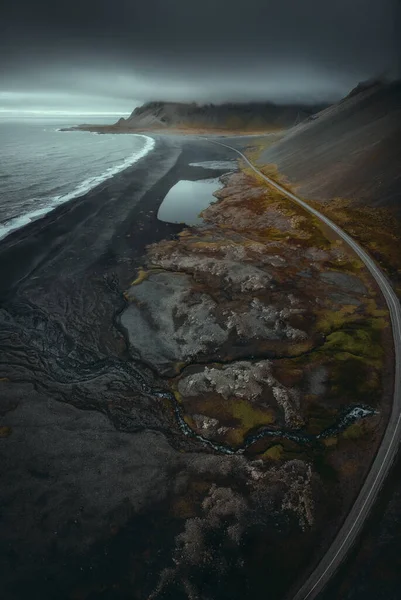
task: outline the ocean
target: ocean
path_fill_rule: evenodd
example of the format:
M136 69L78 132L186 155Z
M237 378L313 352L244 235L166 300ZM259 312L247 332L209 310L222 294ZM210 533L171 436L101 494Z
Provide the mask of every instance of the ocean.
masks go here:
M12 231L21 227L42 216L63 203L84 194L92 188L126 168L147 154L154 147L154 141L147 136L114 134L99 135L86 132L59 132L59 128L72 126L84 122L94 122L104 124L115 122L116 118L83 115L71 117L26 117L17 119L13 117L0 117L0 239L4 238Z

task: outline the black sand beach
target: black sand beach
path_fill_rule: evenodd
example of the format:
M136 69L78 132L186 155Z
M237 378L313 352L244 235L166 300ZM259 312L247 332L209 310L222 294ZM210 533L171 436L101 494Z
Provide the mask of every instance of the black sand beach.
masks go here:
M173 484L172 475L203 458L195 453L188 458L168 444L167 437L177 435L177 427L149 390L164 387L148 370L138 370L129 358L122 333L115 327L115 318L125 305L123 293L133 278L146 244L177 234L183 227L157 221L157 209L168 190L180 179L201 179L222 173L188 166L193 161L233 159L229 151L202 140L158 136L154 150L132 167L83 196L68 203L6 238L0 245L1 338L0 345L1 440L0 543L1 596L6 599L120 598L121 591L110 592L110 584L119 578L120 569L127 569L134 550L138 576L136 597L145 597L157 562L163 559L162 528L174 526L168 521L141 516L141 510L152 503L155 514ZM152 547L158 547L151 560L147 554ZM218 466L219 456L208 458Z

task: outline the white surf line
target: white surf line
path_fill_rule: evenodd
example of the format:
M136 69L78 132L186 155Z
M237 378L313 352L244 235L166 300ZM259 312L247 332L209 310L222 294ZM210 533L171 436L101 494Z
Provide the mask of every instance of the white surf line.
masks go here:
M11 233L39 219L52 211L59 206L71 200L84 195L98 186L136 163L154 149L155 144L155 140L149 136L138 134L133 134L145 139L145 145L140 151L133 154L124 159L113 166L107 168L104 172L99 175L93 176L85 180L79 184L71 191L60 195L47 198L48 204L37 209L12 218L0 224L0 240L4 239Z
M334 231L356 252L377 282L386 301L389 310L393 334L395 361L395 377L392 410L382 442L359 494L351 510L331 546L315 570L295 595L292 600L313 600L344 559L367 517L376 497L397 453L401 437L401 308L399 300L390 283L380 269L366 252L352 238L333 222L301 199L265 175L254 166L242 152L226 144L220 142L209 140L211 142L230 149L235 152L260 176L270 185L320 219Z

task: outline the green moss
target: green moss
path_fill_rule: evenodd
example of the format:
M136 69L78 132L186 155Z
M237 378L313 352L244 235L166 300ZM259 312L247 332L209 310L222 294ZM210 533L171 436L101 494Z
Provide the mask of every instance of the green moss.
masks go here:
M331 332L342 327L347 323L355 321L355 317L354 314L356 310L356 306L352 305L345 305L339 310L325 310L320 312L317 319L316 326L317 331L327 333Z
M329 330L339 325L343 327L328 334L325 343L307 355L292 359L293 364L301 367L309 368L311 363L324 366L329 372L326 385L325 403L331 403L335 408L334 415L318 411L313 399L306 411L305 415L308 426L308 433L318 433L332 424L335 418L335 411L349 402L358 402L365 403L375 406L380 402L382 389L382 373L384 353L382 342L382 329L387 325L387 321L382 317L365 317L361 315L347 314L349 311L335 313L331 311L320 315L320 328ZM350 320L344 325L343 320Z
M302 209L304 215L308 216L309 230L312 234L312 239L313 245L319 248L323 249L327 249L331 248L333 242L325 234L320 219L312 215L306 209Z
M382 330L386 327L388 326L388 320L382 317L378 318L373 318L369 320L370 325L372 329L377 330ZM387 317L386 311L375 311L378 313L380 312L384 312Z
M288 240L289 238L289 234L287 231L283 231L279 229L271 227L260 231L260 234L265 238L270 241L281 241Z
M249 401L243 400L233 400L231 404L232 406L232 417L239 421L241 430L245 432L259 425L267 425L274 422L273 410L264 411L254 407Z
M272 446L262 454L262 458L264 457L277 461L281 459L283 452L284 448L281 444L277 444Z
M387 310L379 309L374 309L372 312L372 316L375 317L384 317L388 318L389 314ZM387 320L386 323L387 325Z
M173 392L176 399L179 404L183 403L182 402L182 396L178 390L174 389L173 388Z
M359 329L351 329L336 331L327 336L325 346L325 350L331 350L344 352L361 357L371 362L371 364L377 364L383 356L383 350L377 339L369 329L357 328Z
M194 431L196 431L196 425L193 419L190 415L186 414L182 416L182 417L186 424Z
M148 278L149 274L147 270L146 272L141 266L138 270L136 279L133 281L132 281L130 285L133 286L138 285Z

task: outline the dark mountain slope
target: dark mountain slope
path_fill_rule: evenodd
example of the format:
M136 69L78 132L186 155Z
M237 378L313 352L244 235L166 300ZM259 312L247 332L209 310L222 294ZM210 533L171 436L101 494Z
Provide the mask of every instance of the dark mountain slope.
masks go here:
M401 82L371 84L367 86L360 85L338 104L331 106L309 120L290 130L278 143L264 151L260 157L260 164L275 163L280 171L299 187L300 192L311 199L326 200L339 196L362 204L391 207L401 211Z

